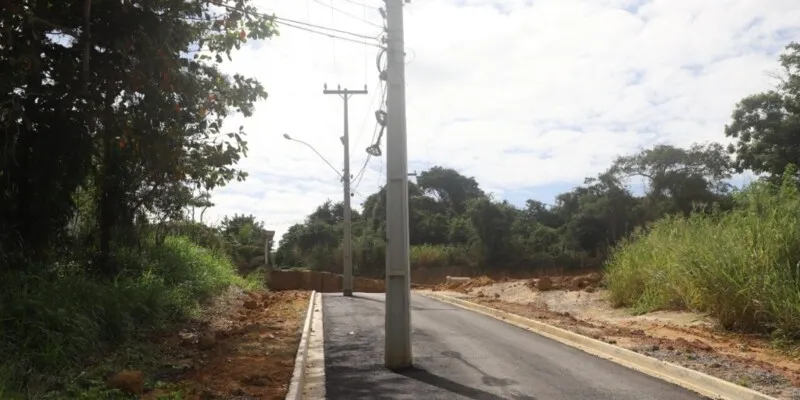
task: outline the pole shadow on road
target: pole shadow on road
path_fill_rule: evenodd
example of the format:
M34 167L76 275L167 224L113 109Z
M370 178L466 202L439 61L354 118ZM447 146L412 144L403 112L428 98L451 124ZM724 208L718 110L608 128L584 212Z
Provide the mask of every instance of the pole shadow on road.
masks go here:
M459 352L442 350L437 346L416 347L414 368L395 372L384 367L383 358L384 350L382 296L359 295L351 297L328 295L322 300L325 311L323 315L325 342L326 397L330 400L355 400L359 399L380 400L420 399L429 400L469 399L482 400L537 400L520 392L516 381L490 375ZM412 335L414 343L435 343L423 329L415 329ZM438 308L425 304L420 304L426 308ZM468 370L476 372L476 376Z
M431 373L421 368L412 367L412 368L397 373L406 377L440 388L449 392L463 396L470 399L481 400L536 400L536 397L518 395L509 397L502 397L479 389L464 385L448 379Z

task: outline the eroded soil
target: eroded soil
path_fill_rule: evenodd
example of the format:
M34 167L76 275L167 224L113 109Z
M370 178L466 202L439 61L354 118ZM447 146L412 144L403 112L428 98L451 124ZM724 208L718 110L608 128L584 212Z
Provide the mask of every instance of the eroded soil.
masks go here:
M200 313L187 322L171 326L158 332L152 332L120 345L96 359L88 361L82 372L72 379L54 398L82 398L167 400L264 399L284 399L290 382L310 293L305 291L251 292L234 287L202 308Z
M293 370L294 362L309 298L309 292L293 291L263 293L243 292L233 294L217 304L203 323L186 327L182 330L165 337L165 362L162 368L151 373L152 378L162 383L161 388L157 388L146 395L144 399L157 399L171 393L180 393L182 399L284 399Z

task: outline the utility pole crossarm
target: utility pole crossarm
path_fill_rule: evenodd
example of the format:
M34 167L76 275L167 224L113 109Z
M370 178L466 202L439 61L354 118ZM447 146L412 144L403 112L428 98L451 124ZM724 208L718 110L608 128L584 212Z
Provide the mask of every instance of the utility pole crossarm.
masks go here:
M367 88L366 84L363 90L351 90L346 88L342 90L339 86L334 90L327 89L327 85L324 86L323 94L353 95L356 94L368 94Z
M351 182L349 148L349 119L348 100L352 95L361 94L367 94L366 84L363 90L350 90L339 87L335 90L328 90L327 85L325 83L323 93L327 95L332 94L340 95L344 103L344 133L341 138L344 148L344 163L343 186L344 203L343 242L343 287L342 291L344 296L352 296L353 288L352 240L351 192L350 187Z

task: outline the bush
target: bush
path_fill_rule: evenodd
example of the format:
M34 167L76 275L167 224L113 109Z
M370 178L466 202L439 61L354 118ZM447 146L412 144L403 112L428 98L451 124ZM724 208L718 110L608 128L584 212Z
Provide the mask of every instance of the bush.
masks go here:
M460 246L438 245L419 245L410 247L410 262L412 267L418 268L446 267L451 266L465 266L470 265L467 249Z
M800 228L800 196L793 181L788 181L781 189L765 183L756 184L736 196L737 209L726 213L716 211L706 215L697 213L687 218L667 218L653 224L647 233L639 233L618 247L607 264L607 275L612 303L617 306L632 306L636 311L645 312L660 309L686 308L709 313L726 328L760 332L776 332L800 339Z
M187 317L197 310L198 302L217 294L232 284L251 286L256 284L255 280L246 281L235 274L233 264L222 254L201 247L182 237L168 237L162 246L150 246L139 252L129 250L120 252L116 257L124 271L114 280L101 280L80 271L85 271L76 264L55 265L45 273L9 272L3 274L0 293L0 353L4 356L6 364L0 368L0 397L9 399L11 392L27 392L30 397L48 385L40 378L61 373L105 345L125 340L137 331L160 326L166 322ZM43 271L32 266L27 271Z

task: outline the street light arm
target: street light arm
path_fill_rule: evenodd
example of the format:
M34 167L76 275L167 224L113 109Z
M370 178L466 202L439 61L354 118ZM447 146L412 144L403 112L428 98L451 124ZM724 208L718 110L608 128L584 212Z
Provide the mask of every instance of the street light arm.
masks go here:
M344 179L340 171L334 167L329 161L310 144L304 141L290 137L288 134L284 134L284 138L288 140L297 142L302 144L306 146L312 150L316 154L333 170L334 170L341 179Z

